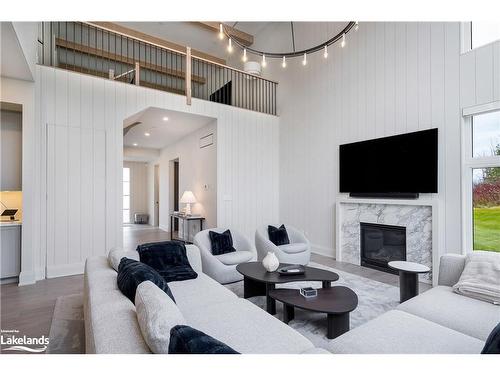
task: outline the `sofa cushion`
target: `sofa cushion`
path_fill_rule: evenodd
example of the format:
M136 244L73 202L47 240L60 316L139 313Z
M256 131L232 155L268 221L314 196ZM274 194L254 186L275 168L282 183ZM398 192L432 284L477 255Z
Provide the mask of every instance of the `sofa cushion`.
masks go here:
M138 322L145 341L153 353L168 353L170 338L170 330L175 326L181 324L185 324L185 320L182 314L176 305L163 291L150 281L143 281L137 288L135 298L135 303Z
M168 353L171 354L240 354L225 344L201 331L185 325L177 325L170 330L170 343Z
M283 245L278 246L280 250L281 250L288 254L293 254L300 253L307 250L308 249L308 245L304 243L293 243L289 244Z
M141 262L123 257L118 268L117 283L118 287L123 294L134 303L137 286L144 281L149 280L155 284L175 302L174 296L173 296L167 283L159 273L149 266Z
M110 251L108 255L108 260L109 264L114 270L118 272L118 269L121 259L125 257L130 259L139 261L139 255L137 251L126 251L122 249L118 249L117 248L110 250Z
M233 242L231 233L229 229L221 233L213 231L209 231L209 237L211 245L211 251L214 256L234 252L237 250L233 246Z
M150 353L150 349L145 342L138 323L134 304L119 291L117 284L117 272L110 267L107 258L102 256L87 259L85 266L84 283L84 307L85 329L85 353L114 353L118 354L135 353Z
M202 273L195 279L169 283L169 286L176 297L176 304L183 313L189 310L199 311L200 308L214 304L236 300L238 297L228 289L222 286L213 279Z
M488 337L488 338L482 351L481 354L500 354L500 322L493 330Z
M313 348L313 344L297 332L273 316L267 313L249 301L242 299L235 299L235 301L204 306L202 314L199 310L191 309L182 313L189 325L204 332L228 345L238 352L246 354L250 353L257 354L297 354Z
M166 282L187 280L196 278L197 274L192 268L189 262L186 252L186 248L183 243L175 241L166 241L162 242L150 243L140 245L136 248L139 253L140 261L152 267L164 278Z
M498 322L500 317L500 306L496 306L486 302L459 295L453 292L451 287L441 286L437 286L399 305L396 309L413 314L441 325L447 327L484 341L486 340L489 334Z
M218 255L215 257L225 265L234 265L250 261L251 260L253 256L252 252L248 251L234 251L234 252Z
M464 354L468 353L479 354L484 344L482 341L411 314L397 310L392 310L340 336L332 341L328 347L329 351L335 354Z
M277 228L271 225L268 226L268 232L269 240L277 246L282 245L288 244L290 243L289 239L288 234L284 225L283 223L279 228Z

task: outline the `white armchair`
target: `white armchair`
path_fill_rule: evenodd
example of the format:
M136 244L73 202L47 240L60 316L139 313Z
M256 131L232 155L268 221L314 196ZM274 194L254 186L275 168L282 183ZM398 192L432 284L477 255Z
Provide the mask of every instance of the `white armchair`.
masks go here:
M209 231L220 233L224 232L228 228L212 228L198 232L194 237L194 243L200 250L203 272L217 281L222 284L227 284L242 280L243 276L236 270L236 266L241 263L253 261L257 260L257 253L254 247L247 238L238 232L230 229L233 242L233 246L237 251L229 253L213 256L211 249L211 244L209 236Z
M274 252L274 253L281 263L286 263L306 265L309 263L311 251L310 250L310 244L306 237L297 229L289 225L285 225L290 242L290 244L277 246L269 240L268 230L268 226L266 225L258 228L255 234L255 240L258 256L258 260L262 260L266 256L268 252ZM279 224L274 226L279 227Z

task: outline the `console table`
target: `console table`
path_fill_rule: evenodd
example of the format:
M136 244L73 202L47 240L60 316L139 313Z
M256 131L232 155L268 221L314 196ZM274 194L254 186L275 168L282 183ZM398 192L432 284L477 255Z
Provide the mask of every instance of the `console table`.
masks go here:
M170 213L170 239L173 240L181 241L188 244L192 244L191 237L198 233L191 233L190 226L190 222L195 221L199 221L199 231L203 230L203 222L205 219L204 217L193 215L195 216L187 216L174 213ZM187 230L183 230L183 234L182 237L178 235L174 237L174 223L176 219L181 227L181 224Z

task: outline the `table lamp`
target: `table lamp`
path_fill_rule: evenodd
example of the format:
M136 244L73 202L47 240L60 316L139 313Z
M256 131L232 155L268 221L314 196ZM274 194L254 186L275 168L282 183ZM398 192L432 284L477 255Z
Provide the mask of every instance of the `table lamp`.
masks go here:
M182 196L180 200L180 203L186 204L186 208L185 212L186 216L190 216L191 214L191 205L192 203L196 203L196 199L194 195L191 191L185 191Z

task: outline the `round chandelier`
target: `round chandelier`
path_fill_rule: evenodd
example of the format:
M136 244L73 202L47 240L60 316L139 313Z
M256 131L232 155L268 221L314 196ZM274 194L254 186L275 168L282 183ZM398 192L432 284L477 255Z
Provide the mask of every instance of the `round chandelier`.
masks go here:
M287 67L286 59L288 58L303 57L302 64L307 66L307 55L320 51L323 51L324 58L328 58L328 47L340 41L340 47L343 48L346 46L346 36L353 28L356 32L359 27L358 21L350 21L339 33L327 40L319 44L309 48L298 51L295 50L295 39L294 35L293 22L290 22L290 26L293 51L289 52L268 52L247 47L233 37L228 33L224 24L220 23L219 26L219 39L223 40L226 37L228 41L227 51L232 54L235 45L243 51L242 56L242 60L245 64L248 60L247 53L251 53L262 57L261 66L266 68L267 64L266 58L277 59L281 59L283 68Z

